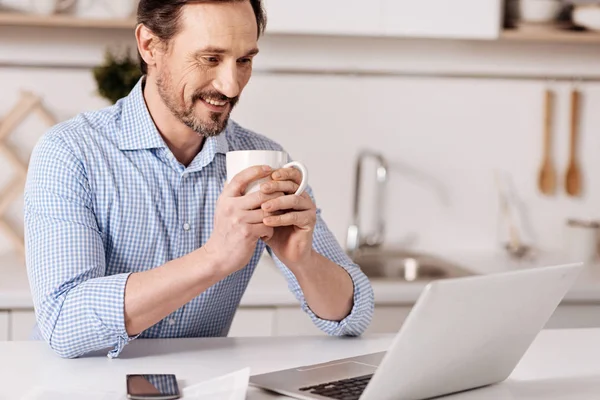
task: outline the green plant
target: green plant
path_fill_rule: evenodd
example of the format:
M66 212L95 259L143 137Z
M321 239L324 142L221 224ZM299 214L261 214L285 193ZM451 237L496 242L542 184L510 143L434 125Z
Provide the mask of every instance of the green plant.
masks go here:
M129 53L125 56L121 57L117 57L109 51L106 51L105 60L103 64L93 69L93 74L98 87L98 93L103 97L109 100L113 104L122 98L128 95L142 76L137 60L133 59Z

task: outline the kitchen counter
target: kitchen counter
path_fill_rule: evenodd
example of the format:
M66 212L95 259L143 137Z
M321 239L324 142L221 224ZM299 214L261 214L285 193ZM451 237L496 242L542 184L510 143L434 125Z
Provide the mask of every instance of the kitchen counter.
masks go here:
M558 254L549 254L541 256L534 261L517 261L508 259L506 254L474 253L444 254L442 257L477 274L487 274L573 262L567 258ZM269 257L263 257L261 265L251 283L242 301L250 305L283 305L296 304L295 300L287 289L285 280ZM386 279L371 279L377 305L413 305L426 285L426 282L410 282ZM565 297L563 302L570 303L589 303L600 304L600 263L587 265L575 284Z
M264 255L241 302L241 306L252 307L275 306L297 306L297 301L288 289L287 284L282 274L278 271L270 257ZM0 310L29 309L33 307L27 275L23 260L15 254L0 256ZM475 253L446 254L442 256L478 274L485 274L553 264L565 263L571 261L559 255L546 255L533 262L517 262L507 259L506 254ZM414 283L379 279L373 279L372 284L377 305L413 305L426 284L422 282ZM564 298L564 302L573 303L588 303L600 304L600 264L591 264L586 267L573 287Z

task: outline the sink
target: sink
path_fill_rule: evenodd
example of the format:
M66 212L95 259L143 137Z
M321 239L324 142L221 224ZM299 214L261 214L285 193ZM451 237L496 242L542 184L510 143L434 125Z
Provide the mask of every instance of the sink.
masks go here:
M454 263L432 254L414 252L398 250L376 250L369 249L359 251L356 255L352 257L353 261L360 266L363 272L370 278L377 278L389 280L399 280L411 282L416 281L424 282L439 279L464 277L474 275L474 273Z

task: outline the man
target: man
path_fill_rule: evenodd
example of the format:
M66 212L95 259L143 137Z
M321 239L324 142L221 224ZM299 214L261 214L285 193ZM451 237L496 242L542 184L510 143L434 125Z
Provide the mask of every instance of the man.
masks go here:
M144 75L131 94L110 108L80 115L51 129L37 144L30 162L25 198L27 264L37 317L36 337L43 338L60 357L77 357L95 350L109 349L109 357L117 357L127 343L136 338L226 336L238 304L264 249L268 251L283 273L304 310L318 327L330 335L360 335L370 322L373 311L373 291L365 275L348 259L322 220L309 190L301 196L293 195L301 178L295 169L270 170L258 165L244 170L226 185L225 152L234 150L255 149L282 150L279 145L236 124L228 118L251 74L253 58L258 54L257 42L266 20L259 0L140 0L136 36ZM243 195L248 183L269 176L273 179L262 186L259 192Z

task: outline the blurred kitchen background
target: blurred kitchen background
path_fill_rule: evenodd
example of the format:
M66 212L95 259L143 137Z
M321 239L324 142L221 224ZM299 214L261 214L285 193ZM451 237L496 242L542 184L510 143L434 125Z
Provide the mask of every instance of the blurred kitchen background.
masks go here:
M600 268L597 264L597 223L600 219L600 12L600 1L520 0L266 0L268 23L252 78L232 116L244 126L279 141L294 158L306 163L319 208L340 243L346 247L358 228L361 243L380 243L392 253L438 255L442 272L447 260L474 273L502 270L514 266L584 260L590 268L577 292L573 292L553 322L554 326L600 326ZM134 55L135 0L0 0L0 194L0 250L8 256L0 260L0 340L4 317L5 339L22 338L33 317L22 264L22 182L30 150L52 121L63 121L81 112L108 106L136 80L137 67L127 63L126 54ZM280 276L257 271L232 331L238 334L313 333L309 320L302 315ZM402 322L398 312L407 313L425 281L410 283L406 270L411 264L403 257L403 277L376 268L387 265L379 259L371 264L378 307L372 331L393 331ZM360 170L359 219L354 221L357 161L364 150L369 152Z

